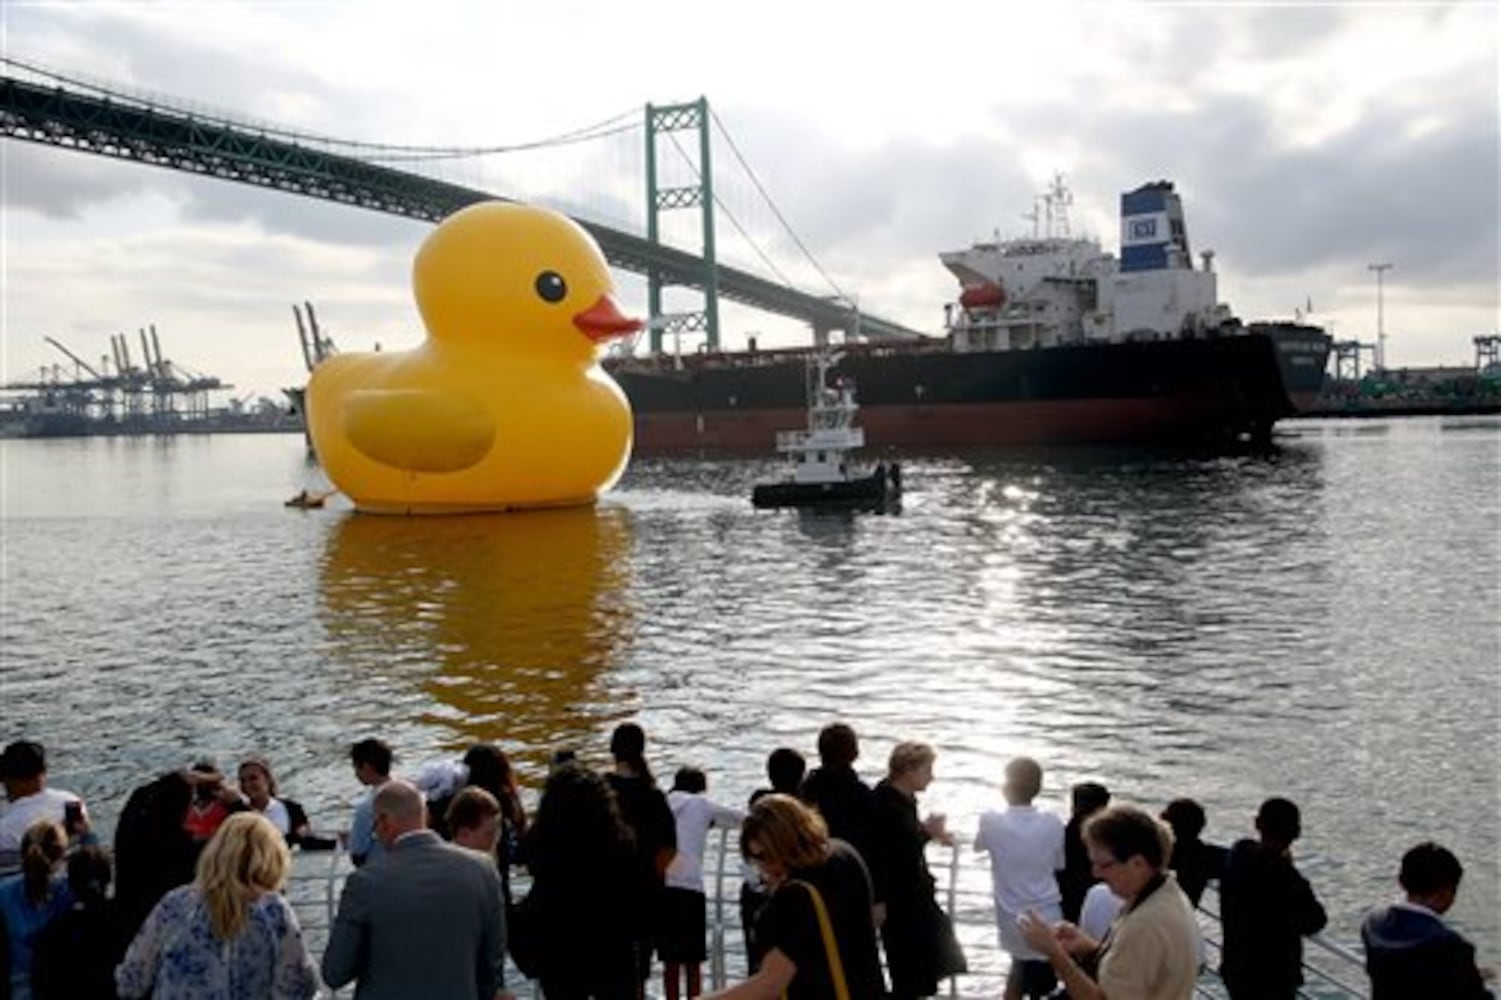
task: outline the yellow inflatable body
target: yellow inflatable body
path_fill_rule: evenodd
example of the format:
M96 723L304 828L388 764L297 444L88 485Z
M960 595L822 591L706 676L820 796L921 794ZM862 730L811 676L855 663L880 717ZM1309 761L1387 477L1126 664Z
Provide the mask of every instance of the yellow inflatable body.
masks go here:
M307 418L313 444L330 480L363 511L386 513L451 513L588 504L617 481L630 454L633 416L622 390L596 363L599 342L640 329L641 322L624 317L614 303L608 265L593 238L558 212L490 201L452 214L428 237L416 255L412 282L429 339L411 351L336 355L317 366L307 388Z

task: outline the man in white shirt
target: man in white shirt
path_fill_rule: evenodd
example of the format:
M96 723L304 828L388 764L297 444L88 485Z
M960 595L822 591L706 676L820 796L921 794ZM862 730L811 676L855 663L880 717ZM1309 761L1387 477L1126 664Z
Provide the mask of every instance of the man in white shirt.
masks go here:
M1012 956L1005 991L1006 1000L1048 995L1057 981L1046 958L1026 944L1016 920L1029 910L1035 910L1051 922L1062 920L1061 899L1054 871L1064 866L1064 823L1055 815L1037 810L1032 804L1042 785L1042 768L1032 757L1016 757L1006 765L1003 792L1009 806L1004 810L982 814L974 849L990 854L995 906L1001 946Z
M37 821L46 819L66 824L69 835L79 835L87 829L87 821L81 799L75 793L47 787L47 773L44 747L40 743L19 739L6 746L0 757L0 778L3 782L9 806L0 819L0 851L19 851L22 836L28 827ZM69 816L69 803L76 803L74 816Z

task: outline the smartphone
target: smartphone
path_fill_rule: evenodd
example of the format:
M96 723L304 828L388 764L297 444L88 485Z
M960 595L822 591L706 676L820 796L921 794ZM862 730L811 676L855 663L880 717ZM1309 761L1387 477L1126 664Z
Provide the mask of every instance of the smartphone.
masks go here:
M83 825L83 807L81 802L77 800L70 800L64 804L64 828L71 835L82 829Z

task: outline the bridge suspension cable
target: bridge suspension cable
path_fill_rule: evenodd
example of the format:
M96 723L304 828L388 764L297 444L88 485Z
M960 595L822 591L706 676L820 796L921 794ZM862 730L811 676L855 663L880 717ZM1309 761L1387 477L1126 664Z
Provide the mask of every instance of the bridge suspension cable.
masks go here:
M789 287L796 287L796 283L786 276L776 264L760 247L715 190L713 197L714 203L762 261L776 276L781 282ZM697 165L681 145L675 134L669 133L668 137L675 149L697 178L701 181L701 175Z
M258 131L270 137L314 143L324 148L362 151L360 158L370 162L412 162L425 160L458 159L525 151L584 142L642 128L639 110L632 108L595 123L544 138L517 143L476 146L447 146L381 143L345 139L246 120L217 112L197 113L184 103L129 92L64 74L11 56L0 55L0 62L53 81L83 88L108 98L145 103L189 115L206 123L235 127L251 125Z
M722 121L711 107L709 114L711 119L725 139L728 146L756 189L779 222L798 248L841 300L850 300L807 248L777 207L742 153Z

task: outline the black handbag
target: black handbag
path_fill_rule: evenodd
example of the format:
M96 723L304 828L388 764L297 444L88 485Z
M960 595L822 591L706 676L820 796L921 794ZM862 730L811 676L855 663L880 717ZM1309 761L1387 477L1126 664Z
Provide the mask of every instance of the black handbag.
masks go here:
M509 952L518 970L530 980L539 979L544 959L546 929L542 917L542 902L533 891L517 903L507 905L507 943Z
M952 922L947 913L938 908L935 903L930 926L935 937L934 950L938 980L969 972L967 960L956 937Z

